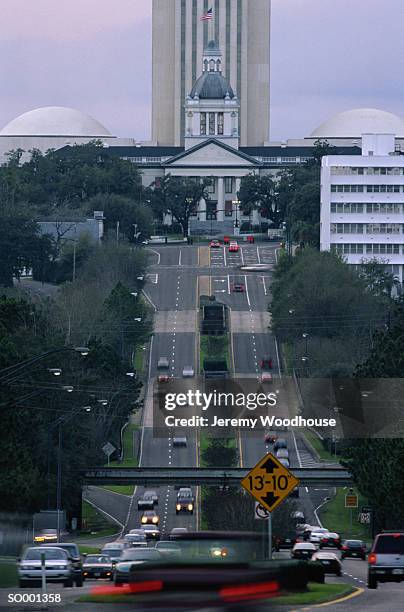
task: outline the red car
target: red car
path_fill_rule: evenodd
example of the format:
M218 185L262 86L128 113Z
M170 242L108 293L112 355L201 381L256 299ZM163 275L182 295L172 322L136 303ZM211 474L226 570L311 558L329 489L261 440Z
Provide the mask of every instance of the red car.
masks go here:
M273 381L272 374L270 373L263 373L261 376L261 383L272 383Z
M245 291L245 287L243 283L234 283L231 288L232 292L241 293L242 293Z
M265 370L268 369L270 369L269 370L273 368L273 359L269 357L265 357L261 359L260 364L261 369Z
M236 241L231 241L229 247L229 252L238 252L240 247Z
M169 380L169 376L167 374L163 374L158 376L158 382L161 383L167 383Z
M266 432L264 438L265 443L272 444L276 442L277 438L277 436L268 432Z
M220 248L221 246L221 244L219 240L213 239L215 240L211 240L210 244L210 248Z
M227 244L226 245L230 243L230 237L228 236L224 236L223 242L225 243L223 244Z

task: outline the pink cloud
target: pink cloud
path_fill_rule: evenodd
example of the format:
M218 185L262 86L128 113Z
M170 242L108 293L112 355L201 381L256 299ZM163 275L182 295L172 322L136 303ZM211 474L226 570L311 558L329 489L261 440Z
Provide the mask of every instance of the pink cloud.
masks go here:
M98 32L138 23L151 17L151 0L2 0L0 8L1 31L3 41L7 39L35 38L48 39L55 41L67 41L92 36Z

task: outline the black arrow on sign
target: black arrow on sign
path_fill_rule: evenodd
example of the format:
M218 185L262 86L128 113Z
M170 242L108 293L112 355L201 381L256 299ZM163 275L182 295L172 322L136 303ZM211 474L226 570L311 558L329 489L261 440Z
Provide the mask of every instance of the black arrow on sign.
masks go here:
M271 474L273 473L275 469L279 469L279 466L275 463L271 457L268 457L264 464L260 466L260 470L261 469L265 470L267 474Z
M260 501L265 503L269 506L272 507L279 499L279 497L273 494L275 493L271 492L268 492L270 493L267 493L266 497L262 497Z

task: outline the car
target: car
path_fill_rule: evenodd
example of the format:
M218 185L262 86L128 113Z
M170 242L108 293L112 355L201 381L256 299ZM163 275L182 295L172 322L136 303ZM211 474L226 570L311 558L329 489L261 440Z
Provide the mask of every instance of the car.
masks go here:
M287 536L275 536L273 540L273 545L276 552L278 552L282 549L289 549L293 548L296 543L296 538L292 533L288 533Z
M342 576L342 567L340 562L338 558L334 553L328 552L316 552L312 555L311 560L320 562L324 566L325 573L330 574L334 574L337 576Z
M188 529L185 527L176 527L172 529L170 533L170 539L172 538L176 539L174 538L178 535L180 535L188 532Z
M291 553L291 557L294 559L311 559L312 556L317 550L313 543L307 542L303 542L301 543L296 543L293 547Z
M272 444L274 444L275 443L277 439L277 435L273 434L270 432L266 432L264 435L264 439L265 443Z
M341 559L350 558L359 558L366 561L366 552L367 548L364 542L360 540L345 540L341 546Z
M319 546L320 544L320 549L328 547L332 548L336 548L340 549L341 547L341 540L339 534L335 532L329 532L323 536L320 541Z
M289 453L287 448L281 448L276 451L276 457L279 459L289 459Z
M261 358L260 363L260 368L264 370L271 370L273 367L273 360L272 358L268 356L265 356Z
M123 552L126 546L126 542L112 542L105 545L101 550L101 555L108 556L111 558L111 561L115 562L119 559Z
M399 582L404 581L404 531L399 531L395 532L383 532L377 535L374 541L368 556L368 580L367 584L368 588L373 589L377 588L379 582Z
M142 526L142 528L145 534L147 540L153 539L156 540L160 540L161 534L159 529L157 526L150 524L146 524Z
M183 378L192 378L195 376L195 372L193 366L184 366L182 374Z
M169 367L169 361L167 357L161 357L158 359L157 368L160 369L168 369Z
M273 378L271 373L267 372L261 374L260 380L262 384L272 383L273 382Z
M275 443L274 446L274 450L277 451L281 449L287 449L287 443L286 439L282 438L278 438Z
M309 538L309 542L320 545L320 543L322 539L328 532L327 530L319 529L311 531Z
M219 240L215 239L212 239L210 243L210 248L221 248L221 244Z
M231 291L235 293L244 293L245 291L245 285L242 283L233 283L231 287Z
M83 562L83 575L84 579L107 579L112 580L113 574L113 564L110 557L106 555L92 554L86 556Z
M224 237L223 241L225 245L228 245L230 243L231 239L229 236L224 236Z
M271 271L273 267L273 265L269 264L255 264L251 265L241 265L240 268L241 271L250 272L256 272Z
M304 512L300 511L296 511L292 513L292 519L293 519L299 524L305 524L305 517Z
M66 551L62 548L53 546L52 547L34 546L27 548L18 564L18 576L20 588L32 587L34 585L40 585L42 577L42 556L45 555L45 574L47 583L62 583L66 587L73 587L73 566Z
M290 463L288 458L280 458L278 459L281 464L288 468L290 467Z
M168 382L170 378L168 374L160 374L157 379L159 383L166 383Z
M128 545L128 547L134 548L147 546L146 536L145 535L143 531L140 533L129 533L124 536L124 540Z
M54 543L58 541L57 529L42 529L41 531L37 533L34 537L34 544L40 544L48 542L50 543Z
M173 446L176 447L186 447L187 445L187 440L186 436L178 436L178 435L173 437Z
M156 495L154 491L145 491L142 497L139 498L137 504L138 510L153 510L155 505L157 505L158 501L158 497Z
M229 252L238 252L240 247L236 241L230 241L229 248Z
M159 517L155 511L153 510L146 510L143 514L141 518L141 521L142 525L147 525L149 524L157 526L159 522Z
M57 542L57 547L62 549L66 551L71 562L73 567L73 578L74 582L77 587L83 587L83 572L81 555L78 547L76 543ZM44 543L46 544L41 545L44 547L55 546L55 545Z
M177 515L183 512L193 514L194 510L194 505L195 499L193 494L191 488L185 487L184 488L180 488L177 494L176 505L176 513Z
M113 578L115 586L121 586L121 585L129 582L130 573L134 566L142 566L148 563L159 562L163 559L161 553L155 548L143 548L139 549L129 549L125 550L121 557L114 567Z
M171 541L163 540L165 541L160 541L156 543L155 548L161 553L163 557L179 558L181 555L181 547L177 544Z

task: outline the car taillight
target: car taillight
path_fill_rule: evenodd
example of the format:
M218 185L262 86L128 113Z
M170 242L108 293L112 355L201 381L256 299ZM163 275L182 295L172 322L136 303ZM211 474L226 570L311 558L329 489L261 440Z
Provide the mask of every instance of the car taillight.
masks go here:
M322 542L327 542L328 540L328 538L322 538Z
M342 550L348 550L348 546L344 545L342 546Z
M370 553L368 557L368 563L371 564L375 564L377 559L377 557L375 553Z

